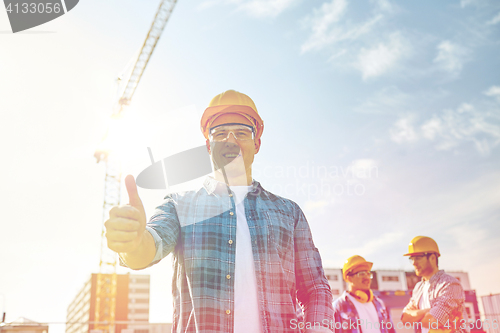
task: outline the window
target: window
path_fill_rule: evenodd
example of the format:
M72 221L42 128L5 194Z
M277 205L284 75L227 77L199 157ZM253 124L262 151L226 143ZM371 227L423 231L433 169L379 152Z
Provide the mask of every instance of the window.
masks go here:
M134 333L149 333L149 329L136 329L135 328Z
M135 299L135 303L149 303L149 299Z
M386 282L393 281L397 282L399 281L399 277L397 276L382 276L382 281Z

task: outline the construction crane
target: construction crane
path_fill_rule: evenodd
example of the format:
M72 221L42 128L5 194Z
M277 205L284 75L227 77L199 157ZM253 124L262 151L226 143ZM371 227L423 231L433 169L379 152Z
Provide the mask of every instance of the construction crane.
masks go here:
M116 253L107 248L107 241L105 237L105 229L103 224L101 236L101 248L99 270L97 278L96 301L94 320L94 329L105 332L114 333L114 329L116 302L116 291L117 281L116 270L117 258ZM123 90L120 97L114 107L111 117L115 119L119 118L124 110L125 106L129 105L148 63L175 5L178 0L162 0L157 11L149 31ZM97 149L94 155L97 161L105 163L105 172L103 214L103 222L109 218L109 211L112 207L120 204L121 182L121 172L120 161L110 148L105 145ZM105 140L114 134L108 130Z

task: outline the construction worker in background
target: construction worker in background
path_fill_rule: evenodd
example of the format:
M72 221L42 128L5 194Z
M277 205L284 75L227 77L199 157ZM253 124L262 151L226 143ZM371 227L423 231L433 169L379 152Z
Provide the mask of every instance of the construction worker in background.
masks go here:
M410 300L404 309L401 318L404 323L417 323L414 327L417 332L426 333L431 333L436 331L447 332L465 332L467 329L467 323L464 304L465 298L463 289L459 281L455 278L438 269L438 258L440 254L437 243L432 238L423 236L417 236L410 241L408 248L408 253L403 256L409 256L409 260L413 265L417 276L423 278L415 286Z
M347 282L349 290L344 292L333 304L334 312L335 329L336 333L395 333L395 329L386 307L382 300L374 295L370 288L371 282L373 276L371 270L373 263L367 261L362 257L358 255L354 255L346 260L343 266L343 278Z
M313 242L309 226L303 213L296 203L268 192L256 181L252 179L252 163L260 148L263 122L253 101L245 94L230 90L213 98L201 119L201 129L214 166L214 175L206 179L203 187L195 191L169 194L147 223L143 205L138 195L134 178L129 175L125 179L130 205L115 207L110 211L110 218L105 223L109 248L119 253L123 264L133 269L142 269L152 265L173 252L174 275L172 284L174 305L173 332L210 332L261 333L297 332L303 327L308 332L331 332L326 323L332 321L332 295L322 267L320 255ZM304 311L304 322L299 323L296 312L297 301Z

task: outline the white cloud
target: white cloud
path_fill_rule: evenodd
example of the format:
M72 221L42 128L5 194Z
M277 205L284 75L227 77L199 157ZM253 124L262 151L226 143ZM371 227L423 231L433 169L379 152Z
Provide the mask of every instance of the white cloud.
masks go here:
M285 10L295 4L298 0L249 0L251 1L246 1L239 6L238 9L248 12L251 16L260 17L275 17L282 13Z
M460 3L461 7L464 8L469 5L474 3L477 0L461 0Z
M333 24L338 22L345 13L347 6L347 0L333 0L329 3L325 3L318 9L313 9L313 17L306 18L306 23L311 26L312 34L306 42L302 46L302 52L305 52L316 49L320 49L326 45L333 43L341 33L340 28L329 30Z
M434 61L441 69L450 73L454 75L458 75L461 71L466 60L468 54L468 50L461 46L457 44L453 43L449 41L442 41L437 47L438 53L434 60Z
M485 95L493 97L497 97L496 98L500 103L500 86L492 86L485 92L484 93Z
M377 178L378 176L378 164L375 160L371 159L359 159L353 161L350 166L353 177L360 179Z
M237 5L237 10L246 12L249 15L255 17L275 17L277 16L287 9L300 1L301 0L206 0L199 5L197 9L202 10L222 4L231 5Z
M369 49L362 48L358 56L358 62L357 66L362 73L363 79L365 80L371 77L375 77L383 74L389 71L397 62L406 51L407 48L406 43L399 33L393 33L390 37L388 44L379 43L376 47Z
M491 117L488 113L479 111L471 104L464 103L455 110L445 110L439 115L434 115L428 120L423 123L420 128L423 138L432 141L436 143L435 148L438 150L449 150L465 142L472 142L478 152L482 155L488 155L494 147L500 144L500 125L498 125L498 119Z
M414 142L418 140L418 136L416 131L413 125L415 118L412 114L398 120L390 131L391 137L392 140L397 143Z
M372 15L364 21L358 24L347 23L343 22L347 9L349 3L345 0L333 0L328 3L323 3L321 7L313 10L313 14L304 19L304 25L311 28L312 33L306 41L302 44L301 49L302 53L320 50L329 45L344 41L354 41L367 34L373 31L375 25L383 19L385 14L393 11L392 5L386 0L372 0L371 2L375 4Z
M304 208L305 211L312 211L320 209L327 206L329 203L329 201L325 200L320 200L316 201L312 200L307 200L309 201L306 201Z
M378 251L388 247L391 244L400 242L404 235L404 233L400 232L390 232L382 235L378 235L374 239L363 243L364 245L360 247L354 248L348 248L342 249L337 252L341 253L345 257L349 257L356 254L363 256L368 256L377 252Z
M500 22L500 11L494 18L487 22L488 25L494 25Z
M381 11L391 12L394 11L394 6L387 0L371 0L371 2L375 2Z

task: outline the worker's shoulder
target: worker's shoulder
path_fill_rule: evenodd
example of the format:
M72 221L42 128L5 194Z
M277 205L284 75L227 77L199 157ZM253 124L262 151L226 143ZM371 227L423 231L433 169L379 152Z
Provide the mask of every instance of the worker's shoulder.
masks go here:
M192 203L197 200L210 197L204 188L200 187L192 190L186 191L173 192L169 193L163 198L166 203L170 202L176 205L181 204L188 204Z
M345 290L344 293L339 297L333 301L333 305L334 311L339 312L345 312L352 307L347 297L347 293Z
M259 183L254 192L250 192L249 195L254 195L265 201L269 202L272 204L280 206L289 208L291 210L300 210L300 208L298 204L292 200L273 193L265 189L264 189Z
M441 270L436 274L437 276L437 282L439 283L448 285L449 284L457 284L461 286L461 281L451 275L446 273L442 270Z

